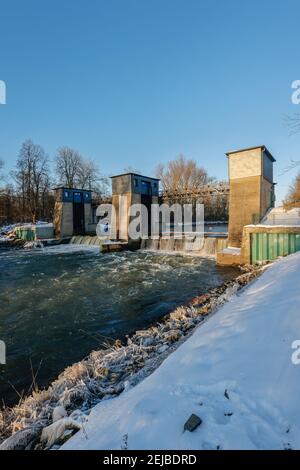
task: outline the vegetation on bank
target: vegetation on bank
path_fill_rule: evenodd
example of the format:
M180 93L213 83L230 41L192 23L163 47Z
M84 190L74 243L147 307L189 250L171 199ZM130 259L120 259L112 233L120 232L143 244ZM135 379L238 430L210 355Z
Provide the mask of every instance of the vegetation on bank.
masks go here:
M146 330L138 331L132 337L127 339L127 344L123 344L118 339L113 345L107 345L107 349L93 351L86 359L67 368L47 390L36 391L13 408L4 408L0 415L0 438L2 442L0 449L44 449L63 442L80 428L84 428L84 423L86 415L93 406L103 399L115 396L147 376L176 348L191 334L194 328L226 301L239 289L243 287L262 272L262 267L243 267L243 274L239 275L235 280L226 282L220 287L212 289L208 293L192 299L187 305L179 307L164 318L162 322Z
M287 211L293 208L300 208L300 171L296 176L294 180L289 189L287 196L284 201L284 207Z

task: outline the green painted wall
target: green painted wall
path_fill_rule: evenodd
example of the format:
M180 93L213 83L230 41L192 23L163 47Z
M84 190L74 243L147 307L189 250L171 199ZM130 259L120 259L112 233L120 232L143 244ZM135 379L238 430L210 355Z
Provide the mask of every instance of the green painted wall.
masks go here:
M258 262L265 261L270 261L275 259L280 256L284 256L300 251L300 233L251 233L251 262L254 264Z
M18 227L16 230L17 237L24 240L29 241L34 241L35 239L35 231L33 230L29 227Z

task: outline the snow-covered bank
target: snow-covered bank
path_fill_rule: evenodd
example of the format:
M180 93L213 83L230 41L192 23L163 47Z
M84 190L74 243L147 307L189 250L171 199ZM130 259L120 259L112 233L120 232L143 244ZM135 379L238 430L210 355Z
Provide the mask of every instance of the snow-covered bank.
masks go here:
M300 338L300 252L276 262L253 284L219 309L208 321L198 327L192 336L167 358L155 372L135 387L123 393L118 397L99 403L92 411L85 426L62 447L66 449L120 449L125 447L131 449L300 449L300 367L292 363L292 342ZM193 432L183 432L184 423L193 412L202 419L202 424Z
M246 267L243 274L232 280L228 280L221 285L210 290L205 294L195 297L187 304L178 308L167 315L157 324L145 330L138 331L123 344L118 340L113 344L92 353L83 360L69 367L45 390L34 392L11 409L5 407L0 414L0 443L0 449L41 448L50 448L54 443L60 445L65 439L64 426L65 422L61 420L57 421L55 434L52 426L55 422L56 409L63 407L65 416L80 423L84 418L84 414L88 414L90 409L100 401L117 395L146 377L176 348L187 339L197 324L203 321L238 290L244 286L261 272L259 268ZM43 430L44 436L47 431L51 432L51 439L43 440L41 434Z

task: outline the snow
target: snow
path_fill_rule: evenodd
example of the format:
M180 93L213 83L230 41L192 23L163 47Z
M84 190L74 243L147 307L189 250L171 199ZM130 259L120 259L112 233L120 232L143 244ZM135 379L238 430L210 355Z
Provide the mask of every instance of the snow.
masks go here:
M254 224L250 224L243 227L252 227L250 228L257 227L261 227L269 229L272 228L286 228L286 227L299 229L299 225L295 224L292 225L288 224Z
M87 245L64 244L60 245L48 246L47 246L43 248L43 254L51 254L55 253L60 254L68 254L82 252L86 252L93 253L96 255L100 255L100 251L99 246Z
M34 225L37 227L47 227L52 228L54 227L53 223L45 222L41 221L39 221Z
M264 226L268 225L277 226L300 226L300 208L293 208L289 210L285 210L281 205L280 207L273 208L269 211L267 213L261 222Z
M299 378L300 368L292 363L292 343L300 337L300 317L299 313L300 291L300 252L294 255L278 260L255 281L198 327L192 336L167 358L153 374L137 385L115 398L103 401L93 408L83 429L64 444L63 449L121 449L126 439L128 449L242 449L300 449L300 382ZM202 424L193 432L183 431L184 424L193 412L202 419Z

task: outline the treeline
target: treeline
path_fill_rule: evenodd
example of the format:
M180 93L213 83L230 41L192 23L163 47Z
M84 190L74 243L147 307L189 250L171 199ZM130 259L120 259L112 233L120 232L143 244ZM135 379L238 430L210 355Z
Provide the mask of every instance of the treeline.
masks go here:
M82 189L90 189L99 197L108 193L108 179L101 175L97 166L93 161L85 158L77 151L68 147L59 148L54 159L52 172L50 166L51 162L49 156L41 146L36 144L31 140L26 140L22 145L14 169L9 176L10 182L5 184L4 173L5 169L4 164L0 160L0 225L15 222L35 222L39 220L52 220L53 216L55 199L53 190L54 186L76 187Z
M53 217L55 198L53 188L60 185L70 188L91 189L95 200L100 201L109 194L109 181L107 177L102 176L97 166L93 161L83 157L79 152L69 147L62 147L58 149L52 162L42 147L27 139L22 145L16 161L15 168L9 175L9 183L5 183L4 175L5 167L0 160L0 226L8 223L23 222L34 222L38 220L51 221ZM156 176L161 180L161 201L170 204L177 202L184 204L199 202L205 205L205 220L228 220L228 184L224 182L219 182L214 178L209 176L206 170L194 161L181 155L164 165L159 165L156 171Z
M290 187L287 195L284 201L284 208L287 210L294 208L300 208L300 171L296 176L293 182Z
M60 185L71 188L89 189L93 191L93 197L100 202L105 197L109 195L109 183L108 178L102 176L97 166L93 161L83 157L79 152L69 147L62 147L58 149L52 162L43 148L30 140L26 140L22 145L14 169L9 175L10 182L5 184L3 164L0 160L0 226L8 223L23 222L34 222L38 220L51 221L53 217L55 198L53 188ZM181 155L164 165L159 165L156 171L156 176L161 180L161 201L170 204L177 202L184 204L199 202L205 205L205 220L228 220L228 183L220 182L209 176L206 170L195 162Z
M196 161L192 159L187 159L184 155L180 155L176 158L165 165L159 165L156 170L156 176L160 179L162 192L161 198L162 202L169 204L179 203L180 204L194 204L199 203L204 204L204 214L205 220L216 221L227 221L228 217L229 187L227 182L218 181L213 177L209 176L207 170L203 167L198 165Z

